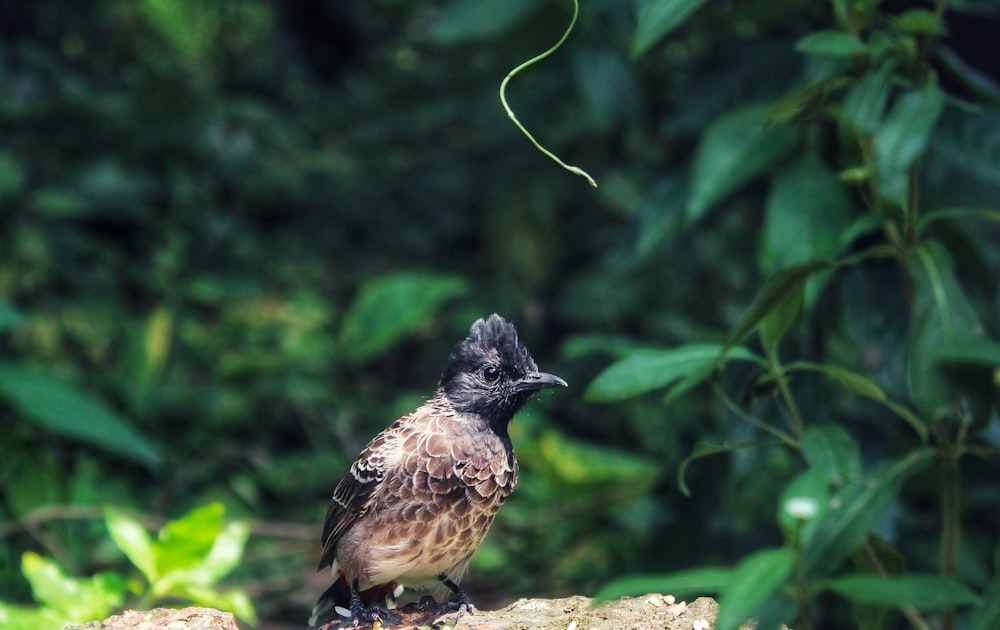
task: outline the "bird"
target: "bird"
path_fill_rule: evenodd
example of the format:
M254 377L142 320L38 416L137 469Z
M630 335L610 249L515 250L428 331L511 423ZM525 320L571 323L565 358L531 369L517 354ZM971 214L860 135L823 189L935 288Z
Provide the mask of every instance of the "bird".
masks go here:
M520 342L514 325L495 313L472 324L467 337L455 345L447 361L434 395L418 408L395 421L369 442L335 488L323 524L318 572L330 567L334 582L319 598L309 621L311 629L352 619L353 624L399 623L399 615L390 610L404 589L429 590L452 597L439 608L444 612L473 608L459 584L476 550L483 541L497 513L516 485L518 468L508 430L509 422L534 394L546 389L569 386L562 378L539 370L526 347ZM425 597L422 606L436 601Z

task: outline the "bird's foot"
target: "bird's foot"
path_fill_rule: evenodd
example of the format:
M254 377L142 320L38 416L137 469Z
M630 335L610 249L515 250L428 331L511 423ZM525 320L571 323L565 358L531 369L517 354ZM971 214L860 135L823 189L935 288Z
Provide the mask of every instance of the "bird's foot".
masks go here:
M459 590L453 594L452 598L440 606L441 613L461 612L474 613L475 610L467 594L463 591Z
M366 607L361 597L357 577L352 582L352 592L350 602L350 612L353 625L357 627L362 624L374 627L389 626L397 625L403 621L402 615L375 605Z

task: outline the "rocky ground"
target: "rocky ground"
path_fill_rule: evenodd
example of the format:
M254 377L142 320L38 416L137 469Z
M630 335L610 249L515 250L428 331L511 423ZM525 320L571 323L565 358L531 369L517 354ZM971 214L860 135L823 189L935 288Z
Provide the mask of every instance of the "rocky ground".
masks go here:
M376 629L391 630L437 628L443 630L510 630L533 629L560 630L653 630L707 630L714 627L718 606L711 598L699 598L690 603L679 601L668 595L651 594L636 598L624 598L595 606L590 598L579 596L557 599L522 599L501 610L454 613L433 619L408 617L401 624L389 627L376 624ZM231 614L204 608L180 609L156 609L149 611L131 611L82 626L71 626L66 630L239 630Z

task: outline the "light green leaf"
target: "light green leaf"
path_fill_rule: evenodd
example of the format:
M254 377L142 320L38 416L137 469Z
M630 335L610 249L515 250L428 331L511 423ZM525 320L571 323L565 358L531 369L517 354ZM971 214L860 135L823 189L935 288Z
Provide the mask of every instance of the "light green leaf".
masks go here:
M704 133L695 154L692 175L691 191L685 218L688 224L693 224L715 205L740 186L763 173L788 153L793 146L796 135L794 130L786 126L766 127L769 105L752 105L729 113L715 120Z
M704 4L707 0L635 0L634 4L637 16L637 27L631 43L631 55L633 59L637 58L673 30L682 24L699 8Z
M899 97L881 127L874 134L875 165L882 197L893 204L902 207L908 187L910 165L921 156L943 110L944 95L935 83L930 83L923 90L907 92Z
M37 601L58 612L66 621L85 622L104 618L124 602L124 583L116 576L105 573L99 573L90 578L79 579L68 576L55 561L44 558L32 552L27 552L22 555L22 572L31 585L34 597Z
M812 469L822 473L829 483L840 486L858 479L861 474L861 460L859 447L849 433L839 425L827 424L828 425L810 426L804 431L801 443L803 456Z
M670 593L678 597L720 592L732 578L733 570L728 568L705 567L697 569L659 575L634 575L617 579L605 585L594 597L598 603L627 596L635 596L651 593Z
M953 579L934 575L923 575L911 574L898 577L882 577L867 575L852 575L834 579L825 584L827 590L831 590L855 602L900 607L910 607L920 610L932 611L944 608L978 604L982 601L969 587Z
M741 347L736 347L723 357L723 346L716 344L690 344L667 350L642 349L632 352L606 369L593 380L584 393L585 400L600 402L616 401L640 395L666 386L675 380L693 375L702 378L707 377L716 365L731 360L760 361L759 357Z
M58 381L9 365L0 365L0 396L8 401L24 415L57 434L81 440L141 463L151 468L161 464L161 458L155 445L107 407Z
M506 0L502 2L484 2L480 0L454 0L439 14L429 30L429 37L432 42L443 45L452 45L469 42L478 42L497 38L519 22L530 13L538 8L538 2L534 0Z
M345 315L340 334L341 348L349 360L363 362L388 349L408 334L428 321L444 302L467 292L467 283L462 278L455 276L413 272L402 272L375 278L365 284Z
M109 507L105 512L105 523L109 533L117 546L142 573L152 585L159 579L160 575L157 565L156 553L153 543L144 527L137 521L124 513Z
M800 39L796 44L796 50L804 54L817 56L837 58L850 58L856 55L863 55L869 52L868 46L853 35L840 31L827 30L814 32Z
M795 553L789 548L759 550L742 560L735 569L729 581L724 586L719 596L719 612L715 626L719 630L735 629L755 616L760 606L786 582L792 571Z
M874 528L897 496L900 488L905 479L936 456L934 449L921 449L896 462L881 467L870 475L850 483L837 491L831 500L829 508L824 518L820 520L805 550L804 565L807 577L815 577L832 573L839 567L843 560L857 548Z
M219 501L192 509L181 517L165 524L158 533L155 549L158 574L164 578L177 571L187 570L201 565L212 549L218 536L224 527L224 505Z
M0 626L6 630L62 630L74 620L65 618L57 611L47 607L37 608L28 608L10 605L0 601Z

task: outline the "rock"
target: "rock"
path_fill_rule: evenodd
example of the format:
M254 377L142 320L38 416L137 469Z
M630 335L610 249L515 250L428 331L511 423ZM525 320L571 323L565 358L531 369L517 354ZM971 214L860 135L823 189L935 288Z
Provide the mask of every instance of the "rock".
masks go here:
M651 594L636 598L623 598L594 607L592 598L577 596L558 599L522 599L498 611L481 611L447 614L437 619L433 627L454 630L510 630L533 629L562 630L707 630L713 626L718 610L717 602L709 598L699 598L690 603L678 602L670 595ZM66 630L238 630L231 614L210 609L193 607L178 610L158 609L144 612L130 611L111 617L104 621L77 626L69 626ZM431 628L427 619L403 615L408 620L396 626L381 626L384 630L399 629Z
M63 630L238 630L233 614L207 608L190 607L182 609L171 609L159 608L148 611L140 611L128 610L121 614L110 617L103 621L95 621L85 625L68 626Z

